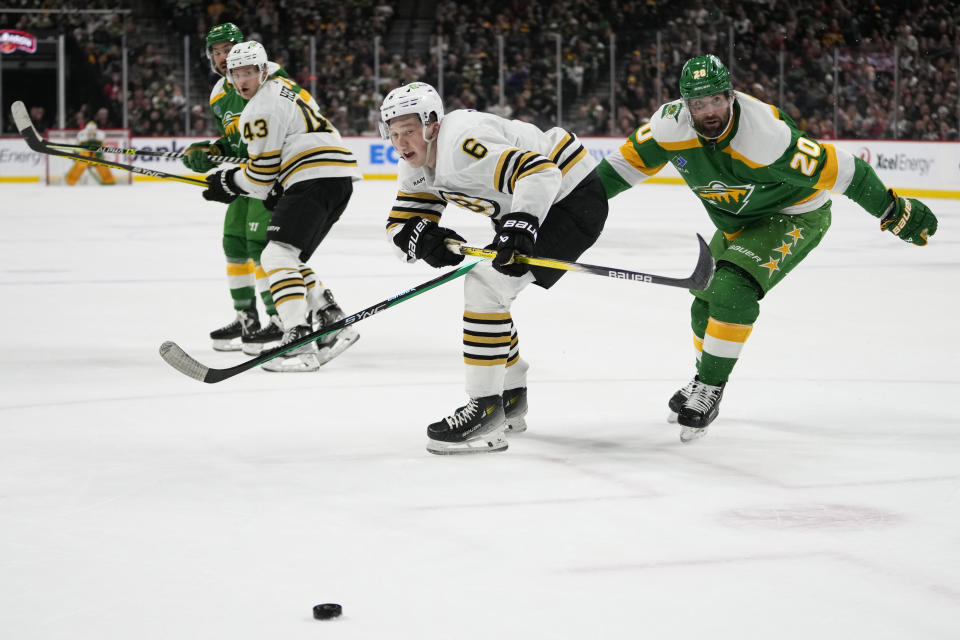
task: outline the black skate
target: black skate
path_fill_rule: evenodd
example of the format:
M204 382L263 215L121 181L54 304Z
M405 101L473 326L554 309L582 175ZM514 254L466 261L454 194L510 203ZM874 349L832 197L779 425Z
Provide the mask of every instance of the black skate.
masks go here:
M675 392L668 402L670 413L667 418L668 423L676 423L681 408L691 394L699 383L699 377L695 376L691 381L681 389Z
M680 438L683 443L687 443L705 435L707 428L718 415L719 406L726 383L716 386L697 381L695 390L685 401L678 414L678 422L682 426Z
M464 406L457 409L453 415L429 425L427 451L437 454L459 454L482 453L506 450L508 446L504 433L506 426L501 395L494 395L477 398L473 398Z
M276 314L269 317L269 322L258 330L250 334L246 334L241 337L243 353L247 355L258 355L265 349L271 348L279 345L282 340L284 335L279 317Z
M506 431L511 434L516 434L524 432L527 428L524 417L528 411L527 396L527 390L525 386L519 388L509 389L504 391L502 397L506 423Z
M310 372L317 371L320 366L318 359L318 350L314 341L287 352L266 362L261 366L264 370L272 372ZM312 332L308 325L299 325L284 334L283 341L274 350L282 351L286 346Z
M317 343L319 350L318 357L320 365L325 364L339 355L354 344L359 339L359 335L355 328L348 327L324 336L318 339ZM323 295L326 301L326 305L308 315L308 320L315 331L319 331L343 319L345 315L341 308L336 302L331 291L327 289Z
M219 351L237 351L241 349L241 339L243 335L248 335L260 329L260 324L256 308L248 310L238 310L236 319L229 324L213 331L209 334L212 341L212 349Z

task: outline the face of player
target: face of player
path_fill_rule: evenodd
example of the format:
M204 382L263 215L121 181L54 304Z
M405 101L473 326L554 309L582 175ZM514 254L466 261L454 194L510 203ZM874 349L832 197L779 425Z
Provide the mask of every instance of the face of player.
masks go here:
M704 137L710 139L719 138L725 131L730 121L732 114L732 99L725 92L704 97L689 99L686 103L692 117L694 128Z
M211 55L212 55L215 67L222 76L226 76L226 62L227 56L233 45L233 43L228 41L213 44L211 47Z
M424 166L431 168L435 166L436 149L434 145L429 145L425 137L431 140L435 139L439 128L439 123L434 122L426 126L426 131L418 115L412 114L391 119L388 127L391 141L395 149L406 162L413 168L420 168Z
M246 100L251 99L258 90L265 78L265 71L263 72L255 65L248 65L232 69L230 73L230 78L239 94Z

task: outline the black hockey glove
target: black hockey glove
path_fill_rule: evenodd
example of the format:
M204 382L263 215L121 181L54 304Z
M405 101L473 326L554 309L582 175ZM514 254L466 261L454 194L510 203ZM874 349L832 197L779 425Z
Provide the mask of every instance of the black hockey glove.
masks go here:
M889 230L903 240L924 247L928 242L928 238L936 233L938 225L938 219L927 206L917 199L899 197L893 189L889 189L888 193L894 199L881 219L881 231Z
M237 167L232 169L218 171L207 176L206 181L208 185L207 189L202 192L204 199L211 201L215 201L230 204L240 195L245 195L246 192L238 187L234 181L233 176L241 168Z
M493 261L493 268L507 276L518 277L522 276L530 270L529 265L514 262L515 253L529 256L533 255L539 226L539 220L531 214L520 212L512 212L502 217L499 221L499 227L494 245L497 255Z
M393 238L394 243L411 258L424 260L431 266L437 268L456 265L463 261L464 256L450 251L447 247L445 240L450 239L466 242L464 238L451 229L441 227L436 223L421 217L416 216L409 219L398 233Z
M276 205L282 196L283 196L284 190L280 182L275 182L264 201L264 207L269 211L274 211Z

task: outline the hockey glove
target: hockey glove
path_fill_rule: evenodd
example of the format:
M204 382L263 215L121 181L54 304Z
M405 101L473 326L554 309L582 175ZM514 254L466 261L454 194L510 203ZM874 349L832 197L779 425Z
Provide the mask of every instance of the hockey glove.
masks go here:
M938 219L927 206L918 200L898 196L893 189L887 190L893 201L881 219L881 231L889 230L903 240L921 246L928 244L928 238L936 233L938 225Z
M221 151L217 145L208 141L193 143L185 150L182 160L184 165L189 169L198 173L206 173L219 165L210 160L210 155L222 155Z
M423 259L431 266L437 268L456 265L463 261L464 256L450 251L447 247L446 239L450 239L465 242L464 238L451 229L441 227L436 223L421 217L416 216L409 219L398 233L393 238L394 243L412 259Z
M499 228L494 247L498 254L493 261L493 268L506 276L519 277L529 272L530 267L526 264L514 262L515 253L529 256L533 255L539 224L539 220L531 214L520 212L513 212L502 217L499 221Z
M284 190L280 182L275 182L264 201L264 207L269 211L274 211L276 205L283 195Z
M246 195L246 192L238 187L234 181L233 175L241 168L232 168L234 169L222 170L214 173L207 176L206 181L208 185L207 189L202 192L204 199L211 201L215 201L230 204L240 195Z

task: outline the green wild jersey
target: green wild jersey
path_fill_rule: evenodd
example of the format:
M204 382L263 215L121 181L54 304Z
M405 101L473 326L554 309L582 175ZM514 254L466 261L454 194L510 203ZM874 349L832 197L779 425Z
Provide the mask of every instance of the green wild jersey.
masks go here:
M662 105L648 123L637 129L617 151L602 161L599 172L610 197L654 175L667 163L672 163L694 194L698 196L716 227L730 234L773 213L798 214L817 209L830 200L829 191L844 192L850 185L857 167L851 155L836 150L832 144L822 144L806 136L789 117L775 107L736 91L736 99L730 125L719 139L712 141L700 137L693 128L690 116L680 100Z
M221 77L212 89L209 102L211 112L221 137L217 141L217 146L222 149L225 155L242 157L246 155L246 146L243 142L238 129L240 115L247 101L243 99L226 77ZM286 71L274 62L267 62L270 77L289 77Z

